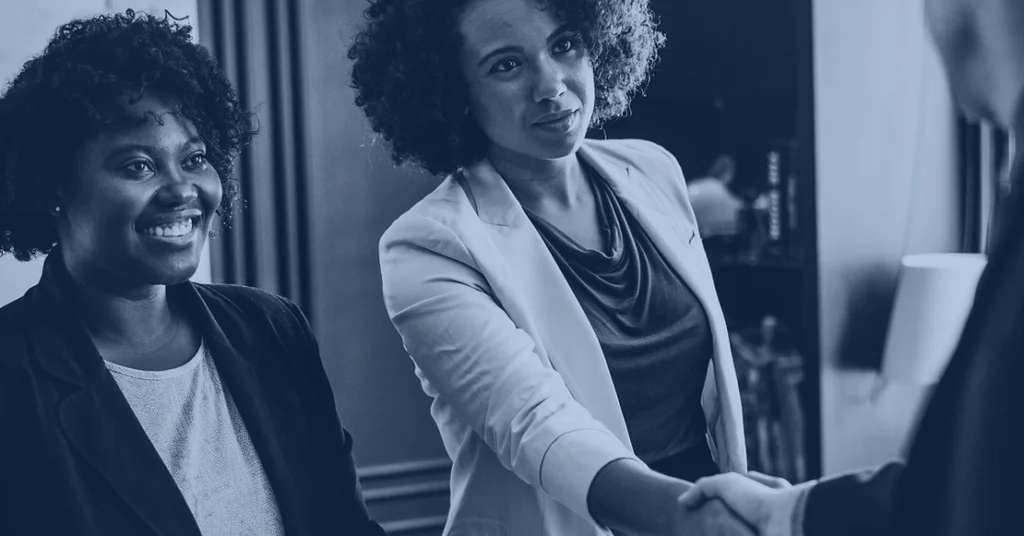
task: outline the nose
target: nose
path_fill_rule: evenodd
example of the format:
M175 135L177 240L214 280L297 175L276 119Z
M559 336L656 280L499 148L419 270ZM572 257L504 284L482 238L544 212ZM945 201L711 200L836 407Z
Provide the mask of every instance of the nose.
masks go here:
M548 100L554 100L561 96L566 90L566 85L564 79L564 73L561 65L552 58L546 57L535 63L533 95L534 101L539 103Z
M193 203L198 197L198 189L189 176L176 167L174 167L166 172L164 180L157 195L158 201L163 205L172 207L185 206Z

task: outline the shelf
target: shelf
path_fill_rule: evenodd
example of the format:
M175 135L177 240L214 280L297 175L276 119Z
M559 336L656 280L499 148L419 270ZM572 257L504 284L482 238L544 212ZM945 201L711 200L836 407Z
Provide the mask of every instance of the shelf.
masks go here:
M799 271L803 269L803 264L801 260L792 258L774 258L768 257L757 259L753 259L742 257L723 256L715 255L708 255L709 264L714 272L717 269L777 270L794 271Z

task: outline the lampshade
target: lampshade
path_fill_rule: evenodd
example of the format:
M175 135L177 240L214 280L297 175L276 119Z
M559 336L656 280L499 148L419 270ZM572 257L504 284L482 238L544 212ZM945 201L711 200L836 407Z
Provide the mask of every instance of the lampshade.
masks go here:
M986 263L986 255L965 253L907 255L902 259L895 300L886 341L882 373L887 379L919 385L929 385L938 381L954 351L973 301L978 281Z

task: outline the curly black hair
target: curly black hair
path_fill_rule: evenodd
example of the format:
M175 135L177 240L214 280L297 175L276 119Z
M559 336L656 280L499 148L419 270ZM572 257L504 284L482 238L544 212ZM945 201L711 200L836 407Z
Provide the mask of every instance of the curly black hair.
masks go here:
M237 179L233 175L234 160L256 133L251 114L241 108L230 82L206 48L191 41L191 27L165 12L162 18L128 10L123 13L74 20L58 28L43 52L27 62L0 97L0 255L12 252L17 260L27 261L39 254L48 254L57 243L56 224L52 214L60 181L69 175L72 155L102 128L132 119L126 107L148 94L172 98L181 115L192 123L207 146L208 160L220 176L224 193L219 211L223 223L229 222L238 193Z
M464 113L469 102L468 91L457 63L457 53L461 44L457 23L458 16L472 0L370 0L370 6L363 12L367 23L356 36L347 56L352 60L351 85L356 91L356 103L368 117L372 129L390 144L395 165L411 162L435 174L447 174L483 159L487 149L487 138L473 117ZM627 112L631 96L648 78L666 38L658 30L648 0L534 0L538 7L552 10L556 19L569 25L579 33L593 63L595 82L595 107L590 127L595 128Z

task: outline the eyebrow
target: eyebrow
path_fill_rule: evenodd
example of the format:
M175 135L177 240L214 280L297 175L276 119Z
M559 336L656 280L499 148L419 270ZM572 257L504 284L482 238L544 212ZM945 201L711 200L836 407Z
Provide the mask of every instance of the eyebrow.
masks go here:
M478 63L479 67L495 56L511 52L516 52L522 50L521 47L511 46L512 45L498 48L488 53L481 58ZM549 44L554 40L569 30L570 28L570 24L563 24L550 34L547 40Z
M149 152L153 150L153 146L142 144L128 144L115 147L108 157L108 160L111 160L126 153L135 152ZM194 136L189 138L183 146L183 147L206 144L199 136Z

